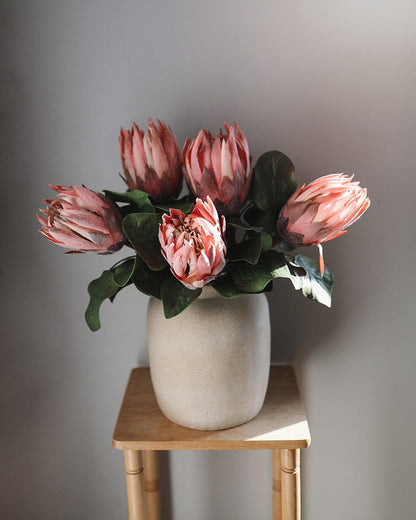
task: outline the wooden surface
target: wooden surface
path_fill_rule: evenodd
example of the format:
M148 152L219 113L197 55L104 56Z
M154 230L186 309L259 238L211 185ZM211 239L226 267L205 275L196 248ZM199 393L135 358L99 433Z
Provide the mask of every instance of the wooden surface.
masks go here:
M300 476L300 450L298 449L292 450L286 449L281 451L281 485L282 507L282 520L300 520L301 514Z
M129 450L185 450L260 449L302 449L310 445L310 433L296 383L293 367L285 365L271 366L269 386L264 405L259 414L248 423L231 429L219 431L199 431L178 426L167 419L160 410L155 398L148 368L137 368L132 370L113 436L113 446L118 449Z
M139 451L125 450L124 453L125 468L127 497L129 516L129 520L145 520L143 492L143 466L142 453Z
M157 451L147 450L143 452L144 464L144 479L145 497L147 516L148 520L161 520L160 497L160 491L158 475L158 464Z

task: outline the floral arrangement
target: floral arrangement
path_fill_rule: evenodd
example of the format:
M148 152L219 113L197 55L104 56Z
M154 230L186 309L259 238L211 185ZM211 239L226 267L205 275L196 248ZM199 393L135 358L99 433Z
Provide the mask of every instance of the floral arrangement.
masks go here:
M37 217L41 225L40 232L52 242L68 249L68 253L86 253L111 254L126 245L134 253L118 262L88 285L90 300L85 316L91 331L100 329L99 309L105 299L113 301L117 293L132 283L142 292L162 300L166 319L180 313L200 295L202 287L210 283L222 297L233 298L244 294L271 291L275 278L286 278L308 298L330 306L333 276L328 266L324 265L322 244L347 232L347 228L365 212L370 203L365 189L345 174L326 175L298 188L291 160L281 152L271 151L262 154L253 169L247 139L238 125L227 126L214 137L209 131L201 130L195 139L186 139L182 152L172 131L164 122L153 123L150 118L147 133L134 124L131 130L121 129L119 140L123 173L122 178L129 188L124 192L104 190L101 194L84 187L49 185L58 195L56 199L44 201L47 205ZM319 263L301 254L292 254L295 248L315 245L319 248ZM180 197L184 176L189 192Z

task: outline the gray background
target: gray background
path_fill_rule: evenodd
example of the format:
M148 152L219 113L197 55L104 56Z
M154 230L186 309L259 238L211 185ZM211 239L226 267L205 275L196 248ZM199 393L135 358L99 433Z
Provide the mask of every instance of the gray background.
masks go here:
M351 233L325 246L325 256L337 276L332 310L307 301L282 280L270 298L273 330L273 361L295 363L314 440L303 458L303 511L305 520L412 520L415 516L415 354L414 265L416 90L414 2L403 0L342 1L195 1L2 0L0 16L2 24L1 139L2 250L1 273L1 404L0 517L6 519L116 519L127 518L122 455L111 447L112 431L130 368L147 364L145 328L146 297L131 288L103 308L101 332L90 333L83 321L88 282L121 257L69 256L39 236L34 216L43 198L52 196L47 183L84 184L94 189L123 190L117 139L120 126L145 125L148 117L163 118L172 126L180 143L203 127L217 132L223 120L239 122L248 139L254 161L264 151L277 148L293 159L301 183L332 172L355 173L371 195L372 207ZM271 462L269 452L191 453L162 456L165 520L271 519Z

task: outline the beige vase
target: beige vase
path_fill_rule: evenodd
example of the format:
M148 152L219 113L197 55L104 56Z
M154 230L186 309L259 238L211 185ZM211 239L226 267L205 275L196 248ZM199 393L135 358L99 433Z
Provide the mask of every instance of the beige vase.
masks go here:
M152 381L159 407L168 419L180 425L198 430L215 430L233 427L249 421L259 412L263 404L268 382L270 363L270 323L268 303L265 294L244 295L234 299L220 297L213 288L208 286L204 288L201 296L179 315L168 320L164 318L162 303L153 297L149 300L147 325L150 368Z

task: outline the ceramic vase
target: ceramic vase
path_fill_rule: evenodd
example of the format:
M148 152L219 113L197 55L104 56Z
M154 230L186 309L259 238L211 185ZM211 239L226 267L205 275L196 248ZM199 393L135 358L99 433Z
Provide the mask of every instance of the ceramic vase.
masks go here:
M265 294L250 294L231 299L222 298L212 287L206 286L198 299L179 315L169 319L164 318L162 303L151 296L148 307L147 328L151 378L159 407L166 417L179 425L198 430L218 430L234 427L251 420L262 408L267 388L270 366L270 323L268 302Z

